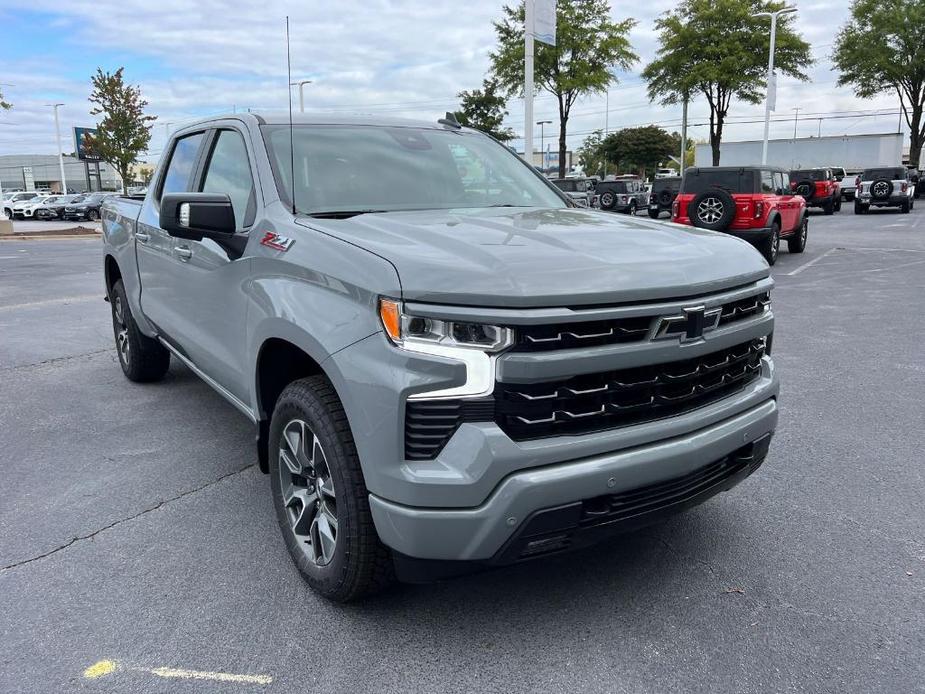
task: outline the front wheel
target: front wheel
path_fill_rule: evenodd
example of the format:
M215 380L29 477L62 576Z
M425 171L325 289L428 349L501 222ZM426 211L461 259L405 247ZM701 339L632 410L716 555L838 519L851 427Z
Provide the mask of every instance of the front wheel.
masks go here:
M910 212L911 208L910 202L908 200L904 202L903 203L901 209L901 210L903 214L907 214Z
M89 221L97 221L99 218L99 212L91 209L88 213L87 217Z
M269 435L271 486L277 520L290 555L303 577L316 592L333 601L348 602L381 590L394 579L390 553L379 539L372 520L367 491L354 441L342 404L328 379L320 375L293 382L285 388L274 408Z
M788 240L788 251L791 253L801 253L805 250L808 234L808 218L804 217L797 231Z
M775 222L772 228L770 235L760 244L759 249L762 254L765 258L769 265L773 266L776 262L779 253L780 239L780 228L779 224Z
M631 201L629 205L628 212L629 215L634 216L636 215L637 209L637 204L635 201Z

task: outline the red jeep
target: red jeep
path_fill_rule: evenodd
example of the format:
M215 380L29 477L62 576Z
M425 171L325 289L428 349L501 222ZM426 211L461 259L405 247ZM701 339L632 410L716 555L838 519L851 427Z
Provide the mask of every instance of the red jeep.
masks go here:
M826 215L830 215L841 209L841 187L831 168L816 168L818 169L792 170L789 175L791 191L804 198L808 207L821 207Z
M749 241L761 252L771 266L776 262L781 238L786 239L790 253L801 253L805 249L808 231L807 209L804 198L794 194L789 185L786 170L774 167L756 166L752 167L692 167L685 171L680 190L672 208L672 221L714 231L722 231Z

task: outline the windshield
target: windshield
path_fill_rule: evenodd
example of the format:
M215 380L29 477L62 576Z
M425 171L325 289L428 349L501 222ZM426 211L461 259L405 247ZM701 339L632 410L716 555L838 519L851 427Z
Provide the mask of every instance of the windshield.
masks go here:
M816 169L811 170L795 170L790 172L790 178L791 182L795 182L799 180L804 180L808 179L814 181L823 181L827 180L827 174L826 170Z
M753 170L732 170L702 170L692 173L686 173L682 185L682 192L696 194L713 189L721 189L731 194L738 193L755 193L755 174Z
M653 182L652 193L659 192L663 190L670 190L675 191L679 190L681 179L674 177L672 178L667 178L657 179Z
M906 177L905 171L901 169L890 168L865 169L862 175L862 180L871 180L883 178L888 180L905 179Z
M504 206L525 207L566 207L566 202L513 152L484 135L470 132L406 127L301 125L294 128L295 205L298 212L309 214L341 212L384 211ZM264 135L281 198L291 200L290 151L289 126L263 126Z
M582 193L586 192L588 188L588 184L586 180L576 179L557 179L551 181L556 187L565 192L578 192Z

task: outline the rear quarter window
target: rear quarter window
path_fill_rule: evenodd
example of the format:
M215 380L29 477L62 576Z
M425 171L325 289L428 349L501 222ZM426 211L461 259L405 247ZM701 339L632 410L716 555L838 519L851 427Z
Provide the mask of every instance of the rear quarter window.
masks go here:
M866 169L862 174L862 180L871 180L883 178L890 180L905 179L906 177L905 171L901 169L891 168L877 168L873 169Z

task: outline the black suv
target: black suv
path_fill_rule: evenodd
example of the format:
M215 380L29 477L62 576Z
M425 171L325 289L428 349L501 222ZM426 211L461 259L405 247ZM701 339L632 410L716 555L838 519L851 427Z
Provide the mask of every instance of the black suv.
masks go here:
M655 179L653 183L649 198L648 211L649 216L653 219L657 219L663 211L671 215L672 205L680 189L682 177L667 177Z
M73 201L64 208L63 219L68 220L78 220L85 219L91 221L95 221L100 219L100 212L101 206L104 200L112 195L111 193L93 193Z

